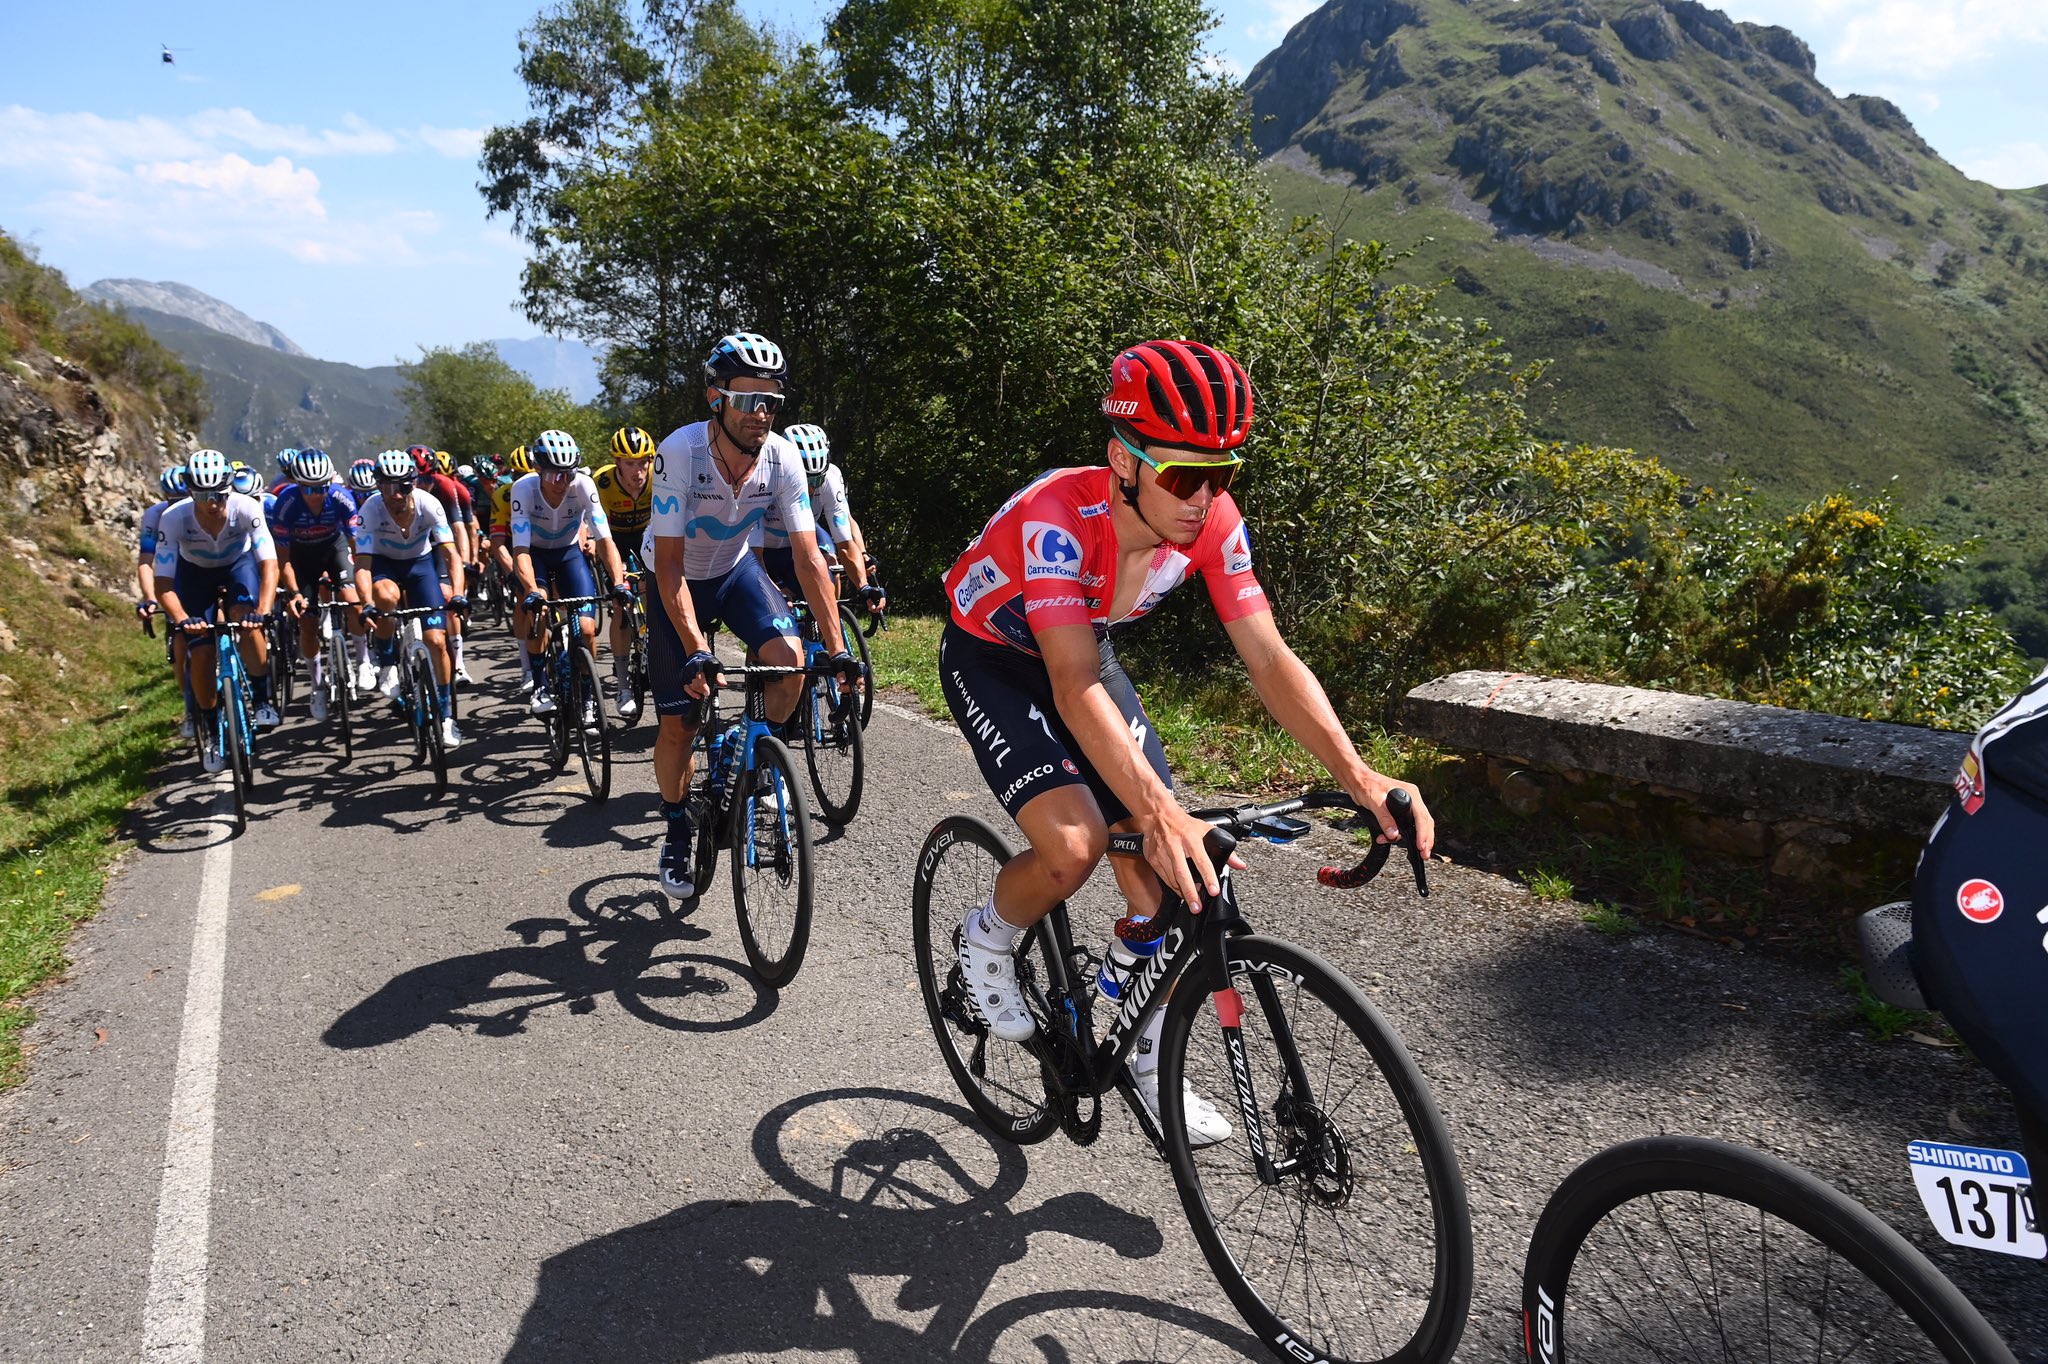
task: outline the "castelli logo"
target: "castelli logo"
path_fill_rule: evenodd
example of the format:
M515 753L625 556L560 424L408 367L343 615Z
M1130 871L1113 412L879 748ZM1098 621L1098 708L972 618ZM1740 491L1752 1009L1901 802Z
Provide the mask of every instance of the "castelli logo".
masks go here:
M2004 905L2002 893L1996 885L1984 879L1972 879L1964 882L1958 889L1956 899L1959 910L1974 923L1989 924L2001 916Z

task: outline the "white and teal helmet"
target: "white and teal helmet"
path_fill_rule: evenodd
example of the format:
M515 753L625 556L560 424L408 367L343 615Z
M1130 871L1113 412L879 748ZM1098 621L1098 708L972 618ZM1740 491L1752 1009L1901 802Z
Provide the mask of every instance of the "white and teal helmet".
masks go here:
M529 456L537 471L553 470L564 471L576 469L582 462L580 447L572 435L559 429L551 429L542 432L529 446Z
M188 491L194 495L217 494L231 490L234 472L226 456L217 450L206 449L195 452L186 463L186 484Z
M782 433L797 449L801 457L804 471L808 478L815 479L824 475L830 463L829 439L824 429L817 424L793 424Z
M414 460L405 450L389 449L379 453L374 460L375 477L379 482L400 481L410 484L418 475Z

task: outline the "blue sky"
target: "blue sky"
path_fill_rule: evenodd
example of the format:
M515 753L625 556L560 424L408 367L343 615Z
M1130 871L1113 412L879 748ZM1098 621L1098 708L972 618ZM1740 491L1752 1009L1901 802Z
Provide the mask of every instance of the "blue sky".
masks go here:
M344 13L316 6L97 2L85 5L0 5L0 51L9 54L0 95L0 228L30 242L79 286L106 275L181 280L279 327L316 355L370 365L414 355L418 346L533 333L515 308L521 249L475 194L477 144L484 128L522 116L522 89L513 73L518 32L534 15L537 0L471 0L459 5L366 0ZM1902 105L1935 149L1976 177L2007 187L2048 183L2048 0L1733 0L1735 17L1788 25L1816 49L1821 79L1838 92L1882 93ZM1211 0L1221 22L1211 45L1224 68L1243 73L1315 5L1304 0ZM743 0L751 13L805 36L817 33L831 0ZM175 66L158 61L162 43L178 50Z

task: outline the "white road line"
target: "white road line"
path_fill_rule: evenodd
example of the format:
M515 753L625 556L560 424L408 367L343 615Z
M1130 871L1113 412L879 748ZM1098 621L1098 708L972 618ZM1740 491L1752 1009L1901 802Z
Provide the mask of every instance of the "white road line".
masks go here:
M901 718L939 731L953 737L959 737L959 731L954 725L936 720L916 711L877 698L874 708Z
M186 998L167 1129L160 1198L148 1290L143 1315L141 1359L147 1364L197 1364L203 1360L215 1119L227 922L233 841L224 837L206 850L201 875Z

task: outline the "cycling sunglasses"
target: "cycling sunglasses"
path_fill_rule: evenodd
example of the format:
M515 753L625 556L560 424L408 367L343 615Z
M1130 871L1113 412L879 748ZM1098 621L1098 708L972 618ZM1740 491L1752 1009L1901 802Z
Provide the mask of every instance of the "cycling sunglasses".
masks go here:
M771 415L780 411L787 402L787 395L779 392L738 392L721 388L714 388L735 412L746 413L764 412Z
M1160 487L1171 496L1184 501L1192 498L1205 486L1218 496L1227 492L1245 461L1234 455L1224 461L1205 461L1157 460L1132 443L1119 431L1112 431L1118 441L1141 462L1154 470Z

